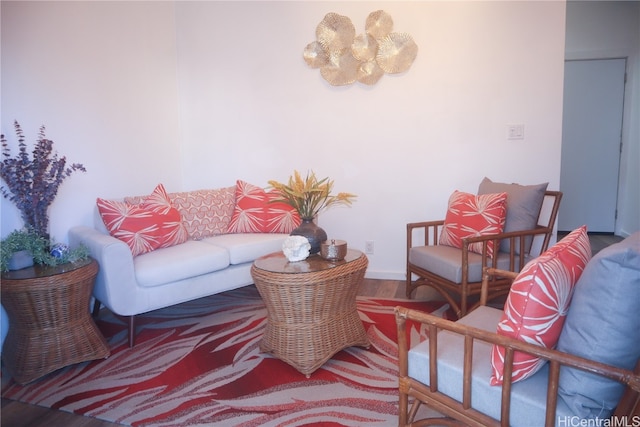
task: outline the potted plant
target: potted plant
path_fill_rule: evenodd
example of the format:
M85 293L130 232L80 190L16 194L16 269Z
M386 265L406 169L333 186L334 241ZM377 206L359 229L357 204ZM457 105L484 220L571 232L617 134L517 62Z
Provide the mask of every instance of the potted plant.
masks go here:
M87 258L89 254L88 249L84 246L80 246L71 250L65 245L61 244L53 244L38 234L33 229L27 228L20 230L15 230L8 235L0 244L0 271L4 272L10 270L15 270L28 267L34 264L46 265L53 266L69 262L73 262Z
M45 137L45 127L41 125L35 146L30 156L28 152L23 131L19 123L14 120L14 126L18 141L18 153L12 158L11 150L4 134L0 135L3 159L0 165L0 176L7 186L0 186L0 191L4 197L15 203L25 224L25 229L15 231L2 241L2 272L7 270L10 256L17 251L26 250L31 252L34 262L40 264L55 265L80 257L84 253L86 258L88 252L84 249L69 251L62 246L52 255L48 229L49 224L48 209L53 201L62 182L75 171L86 171L83 165L76 163L67 166L66 156L59 157L53 150L53 142Z
M320 212L336 205L345 205L350 206L357 196L351 193L341 192L335 195L331 194L333 189L334 181L327 177L318 180L313 171L308 172L304 180L296 169L286 184L271 180L267 184L280 193L281 197L272 201L285 203L296 209L303 223L289 234L294 235L300 235L306 237L311 245L310 253L316 253L320 251L320 244L328 238L326 232L315 224L314 220Z

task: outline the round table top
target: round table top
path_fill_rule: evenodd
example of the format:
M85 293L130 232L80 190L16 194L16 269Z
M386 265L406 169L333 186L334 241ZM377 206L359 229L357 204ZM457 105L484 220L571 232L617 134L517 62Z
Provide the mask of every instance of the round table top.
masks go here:
M292 273L290 274L316 272L333 268L356 260L365 255L360 251L352 249L348 249L344 260L338 261L330 261L323 258L318 254L311 255L303 261L289 262L282 252L275 252L259 258L254 263L254 267L263 270L275 273Z
M54 266L38 265L38 264L18 270L6 271L1 274L2 279L15 280L31 279L47 277L69 272L96 262L95 260L89 257L87 259L75 261Z

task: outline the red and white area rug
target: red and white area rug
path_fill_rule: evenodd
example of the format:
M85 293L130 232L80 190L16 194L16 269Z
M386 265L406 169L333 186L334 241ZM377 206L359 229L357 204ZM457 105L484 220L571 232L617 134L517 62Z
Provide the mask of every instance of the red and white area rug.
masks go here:
M127 346L125 322L106 311L97 322L109 343L112 355L107 359L83 363L62 369L24 386L17 385L3 372L2 397L132 426L176 426L195 425L218 426L301 426L305 425L384 426L397 425L397 351L394 307L400 305L443 316L448 307L444 303L358 297L358 310L371 342L371 348L352 347L338 353L308 379L289 365L258 350L266 319L266 309L255 287L251 286L156 311L139 317L138 322L142 326L133 349ZM410 339L413 344L426 338L427 331L414 326Z

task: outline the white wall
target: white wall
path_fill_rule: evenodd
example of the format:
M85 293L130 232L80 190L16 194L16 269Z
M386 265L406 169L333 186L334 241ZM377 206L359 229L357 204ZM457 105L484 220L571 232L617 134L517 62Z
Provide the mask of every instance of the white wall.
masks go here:
M566 59L584 59L627 58L627 81L625 91L625 106L622 137L623 147L621 157L618 202L618 217L615 229L616 235L627 236L640 229L640 45L640 2L634 1L569 1L567 5L566 52Z
M335 178L337 190L357 193L360 200L350 209L334 209L321 216L320 223L331 236L347 240L351 246L362 248L366 240L376 241L376 253L370 257L369 277L404 278L405 222L443 217L448 196L455 188L474 192L482 177L530 183L549 181L552 189L558 187L562 97L564 4L555 3L477 3L417 2L369 3L362 2L250 3L197 2L177 5L179 72L184 171L202 171L185 174L185 185L190 188L232 183L230 175L264 185L269 178L285 180L293 169L310 170ZM382 8L394 18L395 30L410 32L421 50L410 71L400 76L384 76L376 86L332 87L303 62L303 46L315 39L315 27L329 11L349 16L360 33L368 13ZM527 140L517 143L505 141L507 123L526 123ZM224 168L215 160L224 157Z
M128 194L147 194L160 180L173 188L181 186L181 172L179 163L180 143L176 78L176 59L174 6L169 2L2 2L1 51L1 130L13 144L13 154L17 153L17 143L13 127L13 120L20 122L30 145L34 144L40 125L46 125L46 136L54 141L54 148L70 162L83 163L88 173L76 172L64 181L50 210L50 229L52 237L66 242L68 229L77 224L91 224L96 197L121 197ZM2 236L23 225L15 206L2 197Z
M370 256L369 277L404 279L406 222L443 218L449 194L455 189L474 192L482 178L531 184L548 181L550 190L559 187L565 16L565 2L426 1L422 2L20 2L2 1L2 133L12 135L12 119L18 119L32 138L40 124L47 125L48 135L68 160L85 164L87 174L75 174L64 183L51 211L51 234L64 242L67 230L74 224L91 224L95 198L148 193L160 181L171 191L232 185L238 178L263 186L270 179L285 180L294 169L334 177L337 191L355 192L360 197L351 209L336 208L322 215L319 222L330 236L346 240L351 247L363 248L365 240L375 240L375 254ZM393 17L396 31L411 33L420 50L412 68L402 75L385 76L374 86L331 87L302 60L303 48L315 38L315 28L328 11L349 16L360 34L368 13L382 8ZM2 199L2 237L21 224L14 206ZM512 123L525 123L525 141L507 142L506 125Z

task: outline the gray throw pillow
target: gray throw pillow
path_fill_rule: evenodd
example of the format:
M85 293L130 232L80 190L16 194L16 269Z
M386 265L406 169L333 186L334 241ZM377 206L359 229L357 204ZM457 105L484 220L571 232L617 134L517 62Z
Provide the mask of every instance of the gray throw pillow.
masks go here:
M608 247L596 254L588 264L575 287L573 297L562 332L559 338L557 349L561 351L622 368L632 370L640 355L640 231L619 243ZM612 410L617 406L625 387L618 382L576 369L562 367L559 382L559 394L575 414L582 418L607 418Z
M506 192L508 196L507 199L507 213L504 232L531 230L536 227L543 202L548 183L544 183L535 185L522 185L514 183L511 184L494 182L485 177L479 185L478 194L486 194ZM502 240L500 246L500 252L510 252L510 241ZM526 238L525 248L529 249L532 242L532 238ZM516 246L515 253L519 254L519 245Z

